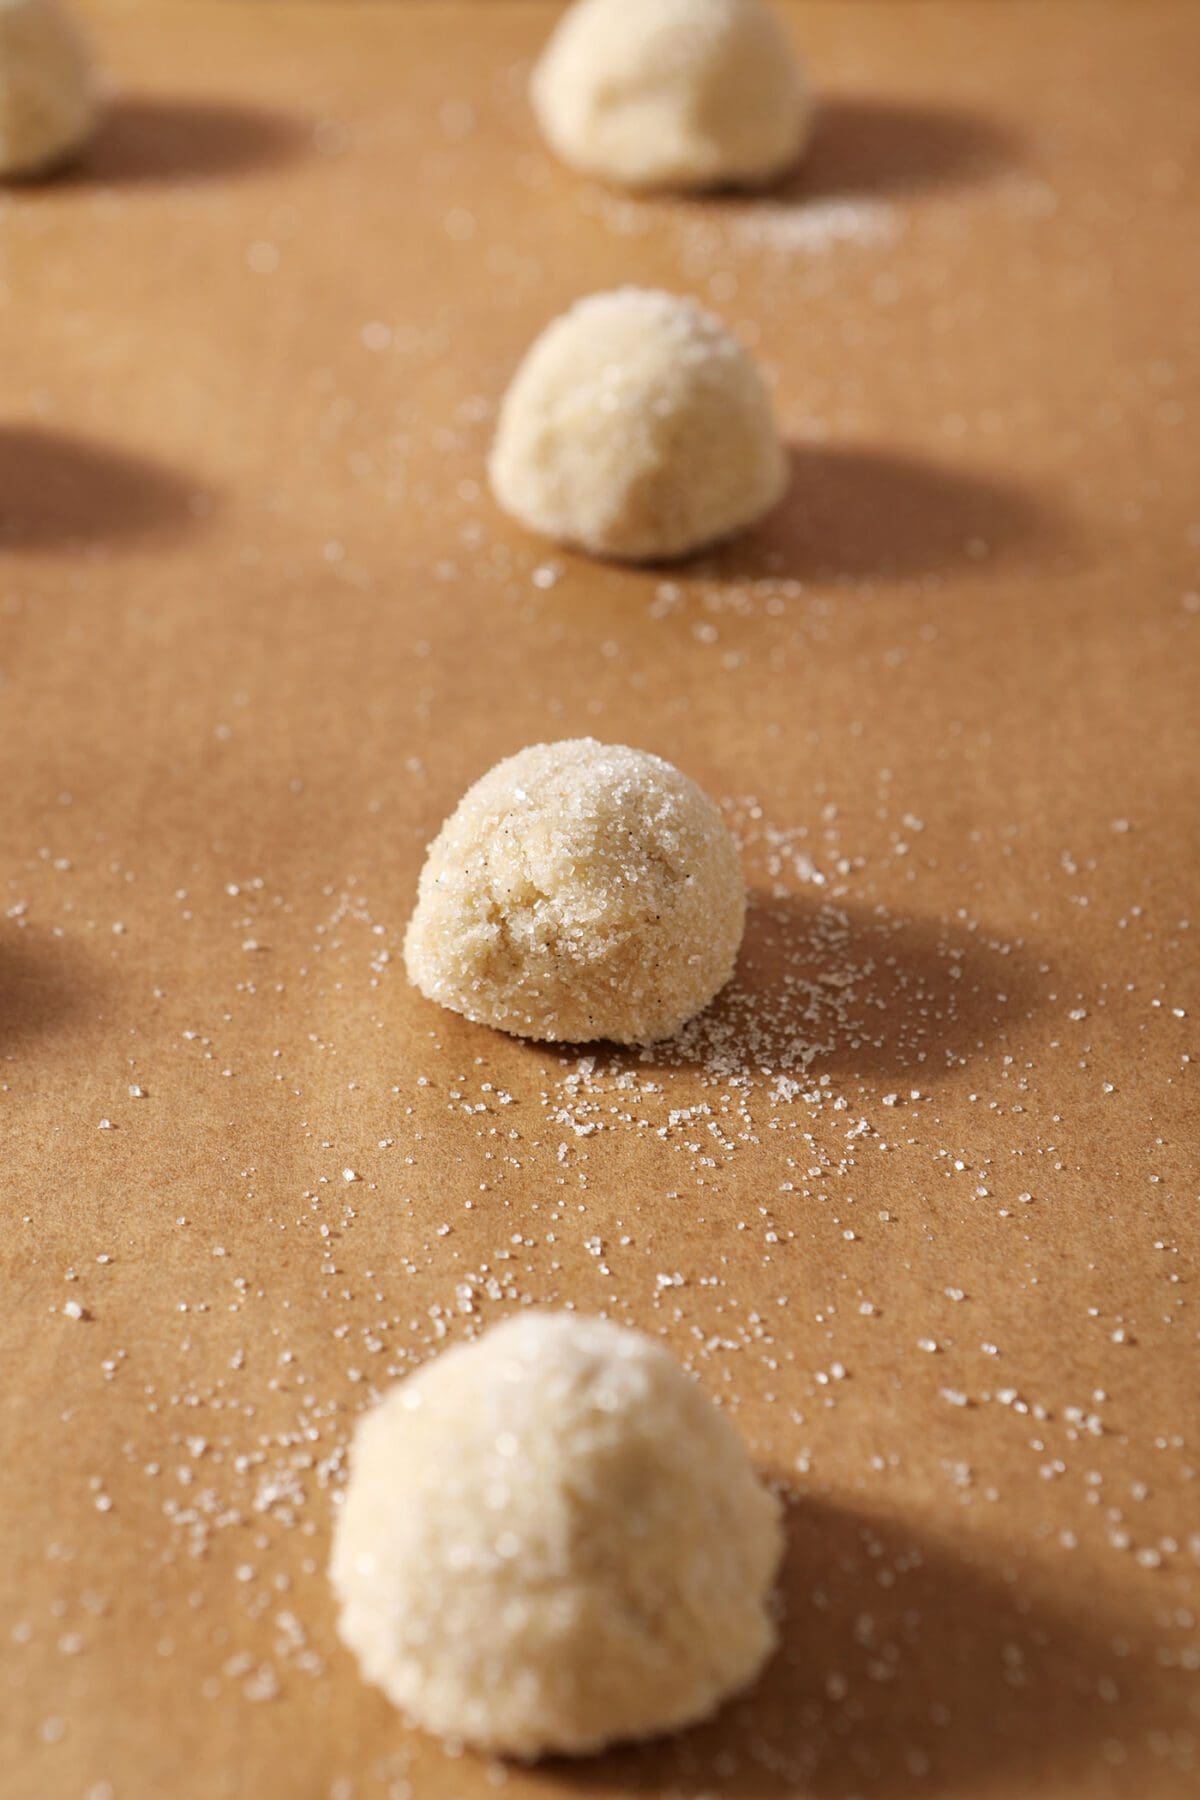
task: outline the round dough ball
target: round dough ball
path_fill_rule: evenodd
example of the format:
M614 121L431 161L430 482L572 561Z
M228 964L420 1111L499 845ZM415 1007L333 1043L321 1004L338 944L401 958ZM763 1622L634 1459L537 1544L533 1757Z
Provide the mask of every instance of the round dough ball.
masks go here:
M628 287L582 299L546 329L525 356L503 400L489 465L492 488L501 507L529 528L606 557L639 561L678 557L718 541L753 523L779 500L786 485L786 458L761 377L747 352L718 320L689 298Z
M0 177L26 177L49 172L69 159L92 133L97 109L89 56L84 40L69 16L52 0L0 0Z
M578 0L559 24L536 67L530 94L544 138L564 161L581 172L633 188L697 189L768 182L796 160L810 135L813 111L809 90L783 27L758 0Z
M768 1603L783 1546L778 1504L756 1478L741 1440L699 1387L651 1339L595 1318L539 1312L519 1316L444 1354L399 1385L357 1426L348 1485L335 1532L330 1576L341 1605L339 1632L366 1676L415 1722L444 1737L520 1758L593 1751L613 1741L641 1738L698 1721L755 1677L776 1641Z
M669 1036L710 1002L732 973L744 926L745 896L737 848L716 806L694 782L664 760L645 752L583 739L533 746L498 764L469 789L429 849L403 951L410 980L429 998L473 1020L522 1036L547 1041L647 1043Z

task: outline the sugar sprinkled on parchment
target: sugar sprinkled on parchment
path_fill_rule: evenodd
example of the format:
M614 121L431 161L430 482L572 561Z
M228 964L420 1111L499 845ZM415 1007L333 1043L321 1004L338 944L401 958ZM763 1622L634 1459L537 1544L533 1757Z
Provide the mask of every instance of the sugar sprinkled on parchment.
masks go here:
M1059 1054L1074 1062L1095 1052L1075 1035L1106 1015L1105 988L1075 996L1029 938L994 935L969 912L920 926L921 912L871 897L878 870L857 851L838 807L823 801L806 824L776 824L753 796L726 803L753 894L747 943L732 986L675 1040L642 1053L589 1046L526 1057L505 1040L473 1034L447 1054L439 1016L415 1010L412 1039L377 1063L356 1029L318 1023L305 1044L264 1037L260 1073L293 1093L303 1149L293 1198L267 1202L289 1271L270 1284L243 1275L234 1225L210 1249L216 1279L179 1295L180 1374L145 1382L146 1428L118 1452L159 1517L151 1554L165 1572L210 1563L195 1622L213 1644L201 1696L265 1704L324 1671L329 1646L311 1618L329 1502L344 1478L348 1428L360 1407L449 1339L474 1333L512 1307L564 1300L662 1329L755 1442L764 1406L786 1405L801 1493L822 1494L829 1414L845 1419L881 1503L913 1451L888 1433L871 1333L889 1330L892 1311L889 1236L924 1210L931 1242L946 1205L1014 1231L1036 1293L1032 1215L1052 1205L1061 1158L1024 1043L1032 1021L1058 1011L1064 1020ZM1022 1388L1020 1338L946 1268L923 1304L929 1327L893 1352L909 1383L938 1367L927 1392L949 1418L995 1408L1028 1427L1028 1469L1044 1488L1079 1480L1082 1446L1126 1443L1136 1423L1091 1392L1044 1397ZM222 1079L224 1011L268 1008L279 982L326 996L353 991L359 1021L405 1000L391 946L402 924L353 883L332 892L306 943L280 949L269 981L232 974L227 998L180 1032L178 1056ZM1186 1530L1138 1529L1146 1495L1105 1496L1103 1545L1150 1579L1200 1550ZM920 1574L928 1558L909 1535L850 1542L849 1562L887 1577L885 1592L912 1593L913 1643L936 1643L935 1600ZM614 1194L591 1163L606 1147L644 1159L661 1208L686 1207L699 1235L681 1262L636 1194ZM439 1116L465 1134L482 1179L452 1207L432 1212L425 1146ZM991 1119L1016 1118L1022 1152L1004 1169L987 1133L945 1141L939 1099L947 1083ZM814 1723L830 1727L873 1683L864 1648L841 1647ZM1008 1475L960 1455L945 1456L942 1476L962 1506L1002 1506ZM324 1084L301 1075L305 1061L325 1065L362 1108L366 1128L350 1140L330 1119ZM281 909L257 876L226 893L232 951L263 908ZM741 1754L774 1758L798 1781L810 1767L804 1747L757 1724ZM768 1142L776 1147L774 1191L745 1185L739 1159ZM224 1343L224 1374L204 1382L187 1374L191 1342ZM526 1210L510 1211L506 1181L538 1173L544 1192ZM1114 1355L1138 1353L1127 1323L1095 1313ZM835 1283L810 1284L805 1248L823 1236ZM118 1522L131 1510L95 1475L92 1511ZM138 1361L105 1344L102 1378L129 1380ZM903 1176L880 1208L875 1163L902 1158ZM1022 1660L1006 1673L1040 1667L1041 1645L1008 1622ZM1186 1008L1147 1006L1147 1022L1179 1031ZM919 842L922 820L897 805L897 836ZM774 1298L744 1305L743 1258L756 1263L755 1291ZM269 1185L245 1171L246 1205L261 1210ZM1078 1547L1087 1533L1053 1526L1060 1550ZM1083 867L1074 855L1057 865L1065 882L1078 885ZM1104 1496L1103 1470L1086 1471L1085 1494ZM239 1649L218 1653L215 1640L236 1627ZM146 1085L157 1096L172 1076L165 1066ZM90 1316L81 1299L61 1309L70 1320ZM1157 1454L1187 1456L1167 1439ZM1164 1639L1162 1655L1191 1652Z

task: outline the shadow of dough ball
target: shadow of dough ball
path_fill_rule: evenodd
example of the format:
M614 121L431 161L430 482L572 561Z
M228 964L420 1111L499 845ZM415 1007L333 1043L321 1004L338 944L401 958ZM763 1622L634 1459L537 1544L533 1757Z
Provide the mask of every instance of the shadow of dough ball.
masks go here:
M779 500L786 484L786 458L764 386L753 360L721 322L692 299L629 287L584 298L548 326L529 350L504 397L489 463L490 484L501 507L530 529L605 557L645 562L679 557L728 537L756 521Z
M732 973L744 926L745 898L737 848L714 802L691 780L660 757L584 739L530 747L497 765L469 789L429 849L404 947L408 976L426 997L471 1019L525 1037L546 1041L646 1043L669 1036L710 1001Z
M21 179L52 172L75 155L91 135L96 121L97 105L90 56L84 39L67 13L53 0L0 0L0 178Z
M543 136L563 161L577 170L626 187L685 190L766 183L794 163L810 136L813 110L808 88L783 27L758 0L578 0L557 26L534 71L530 95Z
M783 1548L778 1504L756 1478L742 1442L705 1394L651 1339L595 1318L535 1311L517 1316L468 1344L451 1349L396 1387L357 1426L348 1484L335 1531L330 1577L340 1603L339 1631L365 1675L416 1723L441 1736L517 1758L592 1752L613 1741L641 1738L700 1720L755 1677L776 1641L768 1603Z

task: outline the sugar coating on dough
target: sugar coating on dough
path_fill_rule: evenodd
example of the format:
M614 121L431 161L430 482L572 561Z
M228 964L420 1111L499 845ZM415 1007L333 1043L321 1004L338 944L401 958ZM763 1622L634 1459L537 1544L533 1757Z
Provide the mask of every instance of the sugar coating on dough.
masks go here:
M0 177L26 177L49 172L68 160L82 145L93 129L97 108L89 55L84 41L75 24L55 0L0 0Z
M763 183L795 162L810 135L813 109L808 87L783 27L759 0L577 0L556 28L534 71L530 94L543 135L562 160L582 172L633 188L689 189Z
M783 1547L778 1503L756 1478L742 1442L697 1384L653 1340L600 1319L533 1311L510 1319L469 1344L451 1349L393 1389L356 1428L349 1481L335 1531L330 1577L340 1603L339 1631L366 1676L415 1722L441 1736L516 1757L593 1751L612 1741L640 1738L700 1720L755 1677L776 1641L768 1603Z
M628 287L587 297L550 324L526 354L503 400L489 465L492 488L503 509L535 531L604 556L637 561L679 557L727 537L756 521L778 501L786 485L786 457L763 382L751 357L720 321L692 299L658 291Z
M469 789L429 849L403 950L409 977L427 997L476 1021L541 1041L646 1043L670 1036L710 1001L732 973L744 925L745 895L737 848L715 804L693 781L661 758L638 750L582 739L532 746L498 764Z

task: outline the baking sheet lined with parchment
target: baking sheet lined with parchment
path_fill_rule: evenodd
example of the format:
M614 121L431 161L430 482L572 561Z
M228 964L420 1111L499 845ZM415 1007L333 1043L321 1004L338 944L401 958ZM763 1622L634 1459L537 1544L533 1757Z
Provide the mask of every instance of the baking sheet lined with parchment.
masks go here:
M784 9L825 100L811 162L767 197L634 201L569 176L537 141L523 87L551 10L534 4L254 6L156 2L85 10L117 92L103 136L78 174L4 195L0 605L4 770L0 1042L4 1144L4 1795L12 1797L531 1795L1169 1797L1195 1791L1198 1493L1193 1281L1197 592L1194 80L1200 16L1188 5L825 4ZM665 1336L790 1494L782 1651L759 1687L698 1733L580 1765L506 1771L410 1734L337 1644L324 1564L351 1425L376 1392L431 1353L528 1302L594 1310ZM676 1042L648 1053L522 1045L433 1009L405 983L399 950L425 845L468 782L524 743L586 733L665 754L720 800L742 848L752 906L733 988ZM679 568L619 571L538 543L497 514L483 472L498 396L529 340L577 294L630 281L696 293L734 326L767 368L794 462L788 502L748 538Z

